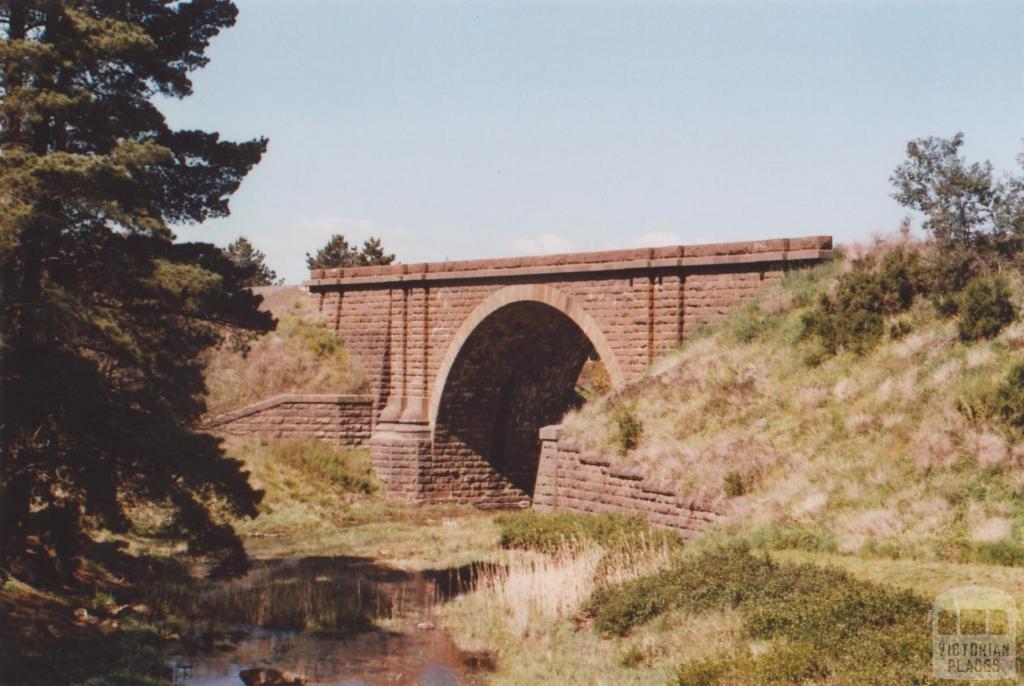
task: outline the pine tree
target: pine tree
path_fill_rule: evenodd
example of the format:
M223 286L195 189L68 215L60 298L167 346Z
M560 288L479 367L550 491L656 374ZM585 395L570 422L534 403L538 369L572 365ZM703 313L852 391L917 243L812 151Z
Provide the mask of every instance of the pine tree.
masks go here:
M385 254L380 238L371 237L365 241L362 250L348 244L348 240L342 234L333 234L325 246L319 249L315 255L306 254L307 268L312 269L321 269L343 267L381 265L391 264L395 258L395 254Z
M176 243L170 223L195 223L228 214L228 199L265 151L265 138L238 143L221 141L217 133L172 130L152 100L158 95L181 98L191 94L190 72L205 65L208 41L235 22L236 8L227 0L109 2L101 0L8 0L0 6L3 58L0 109L0 260L3 269L0 317L4 422L0 479L0 566L15 573L71 572L88 528L128 529L135 505L150 502L172 513L167 532L188 539L192 552L216 554L221 571L237 570L244 562L244 551L230 526L213 515L208 505L215 497L231 515L254 515L259 499L238 462L225 456L217 439L194 430L205 411L202 353L232 331L268 331L273 318L258 311L259 298L245 288L245 277L219 247L203 243Z
M395 254L385 254L380 238L371 237L365 241L361 252L358 259L360 264L365 266L376 265L387 265L392 263L395 258Z
M275 271L266 264L266 257L263 252L255 248L246 237L241 236L225 248L225 253L235 266L245 275L242 282L249 287L256 287L283 284L283 279L279 280Z

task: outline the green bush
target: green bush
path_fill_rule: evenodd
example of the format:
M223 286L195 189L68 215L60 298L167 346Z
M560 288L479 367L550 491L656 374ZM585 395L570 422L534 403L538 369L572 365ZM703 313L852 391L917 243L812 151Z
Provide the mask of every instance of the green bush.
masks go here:
M642 645L634 643L629 645L626 649L621 652L618 662L622 666L628 668L636 668L647 662L647 654Z
M674 681L672 683L676 686L711 686L717 683L735 668L734 661L727 658L713 657L706 657L696 660L692 660L683 664L677 669Z
M768 525L751 530L744 536L744 540L751 546L758 549L775 550L802 550L814 552L834 552L837 547L833 536L829 533L796 526Z
M615 412L614 419L616 430L615 441L620 455L624 455L636 448L643 433L643 423L636 414L635 409L630 406L622 406Z
M1005 278L999 275L974 277L966 286L961 294L959 302L959 319L958 323L960 338L964 341L972 341L995 336L1007 325L1014 321L1017 313L1011 298L1011 294Z
M612 548L631 537L644 536L650 538L666 536L678 540L674 533L654 529L644 520L639 517L608 514L591 515L564 512L542 513L529 510L501 515L495 520L499 528L502 548L530 549L545 552L552 552L568 544L590 541Z
M1008 426L1024 432L1024 361L1011 369L1005 381L996 391L994 401L994 414Z
M747 653L688 662L678 669L674 682L679 685L727 683L764 684L828 680L831 675L843 675L842 683L871 684L921 684L928 673L931 658L929 604L908 591L900 591L855 579L838 570L806 564L776 563L769 558L753 556L746 547L733 545L680 561L669 569L632 581L598 591L588 604L598 630L618 636L666 611L679 610L692 614L732 609L740 613L746 638L771 642L769 650L755 657Z
M272 457L308 473L312 478L348 492L373 493L378 489L379 485L374 476L368 450L364 448L351 449L338 447L323 441L312 439L284 441L272 443Z
M779 320L778 316L771 316L764 313L756 300L752 302L745 303L735 309L728 319L728 326L736 340L743 344L748 344L762 337L778 325Z
M912 324L905 320L901 319L892 323L889 328L889 338L893 340L898 340L903 338L913 330Z
M746 485L742 475L737 471L733 470L728 472L724 477L723 482L723 489L726 495L731 498L741 496L746 492Z
M976 543L974 549L974 557L977 562L1007 566L1024 566L1024 546L1012 540L1007 540L989 543Z
M832 295L821 295L816 307L803 315L803 338L815 340L825 354L835 354L841 350L848 350L858 354L868 353L880 342L885 331L885 317L904 311L911 306L916 295L924 291L925 275L917 252L900 247L889 251L880 263L871 255L855 261L851 270L839 277L835 291Z

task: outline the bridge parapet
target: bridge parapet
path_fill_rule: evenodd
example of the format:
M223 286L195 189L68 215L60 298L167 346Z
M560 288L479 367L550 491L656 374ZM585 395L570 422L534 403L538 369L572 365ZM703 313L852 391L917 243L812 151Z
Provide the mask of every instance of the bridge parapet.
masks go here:
M518 277L537 277L605 272L716 266L779 262L818 261L828 256L832 248L832 239L829 235L756 241L675 246L622 250L519 257L325 269L311 270L311 279L305 284L313 289L335 286L382 285L429 281L499 279Z

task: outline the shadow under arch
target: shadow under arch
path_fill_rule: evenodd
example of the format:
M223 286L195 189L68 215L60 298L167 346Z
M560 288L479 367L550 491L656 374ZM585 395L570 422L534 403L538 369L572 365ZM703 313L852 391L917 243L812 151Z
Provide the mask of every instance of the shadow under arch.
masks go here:
M596 322L576 300L553 287L542 285L520 285L505 287L495 292L478 304L455 332L442 360L432 385L429 407L430 428L435 426L441 398L451 370L467 341L480 324L496 311L510 304L520 302L537 302L553 307L571 320L587 337L608 373L614 388L624 385L625 377L612 348L604 334Z
M548 286L523 285L504 288L490 296L476 308L457 331L439 370L430 405L434 463L443 479L434 485L442 499L509 504L520 503L532 496L540 452L539 427L557 422L578 398L575 384L586 359L600 357L614 386L623 383L623 373L607 340L592 318L570 297Z

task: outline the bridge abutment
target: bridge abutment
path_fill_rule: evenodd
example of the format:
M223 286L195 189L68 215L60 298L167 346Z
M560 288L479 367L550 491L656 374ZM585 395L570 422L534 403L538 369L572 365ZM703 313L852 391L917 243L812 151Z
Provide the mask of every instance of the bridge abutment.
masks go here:
M389 495L398 499L413 502L425 502L424 466L428 463L432 450L432 440L429 425L425 422L395 422L379 421L369 441L372 466Z

